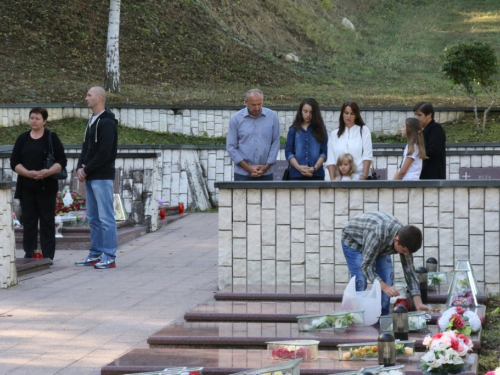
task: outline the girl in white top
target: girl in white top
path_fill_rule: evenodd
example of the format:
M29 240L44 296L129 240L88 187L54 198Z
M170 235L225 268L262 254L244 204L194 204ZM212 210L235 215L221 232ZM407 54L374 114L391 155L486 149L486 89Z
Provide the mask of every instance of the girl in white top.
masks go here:
M336 176L335 180L344 181L353 180L357 180L360 178L356 176L357 167L351 154L345 153L339 156L336 163Z
M407 118L401 130L403 136L407 138L407 144L404 151L403 158L400 169L396 173L394 176L394 180L419 180L422 168L422 161L427 158L425 149L425 145L420 122L415 118Z
M358 171L354 174L355 179L366 180L370 169L372 158L372 148L371 133L361 117L360 111L358 105L354 102L345 102L342 107L339 119L339 128L332 131L328 141L328 151L326 165L328 169L331 180L335 180L336 174L335 164L338 158L341 154L348 153L352 155Z

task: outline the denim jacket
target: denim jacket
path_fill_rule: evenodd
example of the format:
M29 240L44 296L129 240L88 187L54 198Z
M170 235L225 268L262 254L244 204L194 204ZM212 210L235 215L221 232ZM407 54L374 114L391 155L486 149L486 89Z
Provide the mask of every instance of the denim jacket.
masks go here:
M285 147L285 154L287 161L294 157L300 165L306 165L310 167L314 167L319 157L323 157L326 161L328 139L326 135L324 142L320 143L318 142L312 133L312 126L308 127L307 131L301 128L297 132L292 125L289 130ZM290 177L301 177L302 175L299 171L292 166L290 166ZM320 168L313 174L316 176L321 177L325 175L324 168ZM294 142L294 137L295 139L295 145ZM327 134L326 129L325 132Z

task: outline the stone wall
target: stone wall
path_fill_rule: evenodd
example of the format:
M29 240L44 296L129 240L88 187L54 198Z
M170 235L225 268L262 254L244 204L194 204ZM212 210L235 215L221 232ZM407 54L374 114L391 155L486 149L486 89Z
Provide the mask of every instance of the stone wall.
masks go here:
M140 201L139 194L144 188L149 189L150 182L146 182L144 187L140 187L140 168L145 168L145 176L149 178L152 160L145 161L143 157L136 157L132 155L149 154L154 160L157 180L154 185L154 193L156 198L161 198L167 205L177 205L182 201L189 210L204 210L218 206L218 191L215 187L215 182L232 181L233 177L233 164L224 147L188 146L150 146L144 147L121 146L119 150L121 156L117 162L117 167L124 169L124 177L123 194L128 212L132 209L132 202L138 205ZM447 159L448 163L447 178L454 181L463 178L460 173L461 168L487 168L491 167L500 168L500 144L473 144L449 145ZM392 178L402 160L403 145L374 145L374 164L378 169L387 169L387 177ZM3 147L0 151L0 170L8 181L12 178L9 162L11 147ZM66 153L76 155L69 160L68 172L75 168L80 149L75 146L66 146ZM279 155L279 160L285 160L283 148ZM135 218L142 223L142 214ZM132 186L136 186L136 192L134 197ZM159 156L153 158L152 153Z
M128 127L153 131L179 133L194 135L225 136L227 133L230 116L242 107L182 107L160 106L115 105L110 108L115 114L121 125ZM399 132L402 125L407 117L415 117L411 108L362 108L361 114L368 127L374 132L380 134L395 134ZM39 104L49 110L49 121L72 117L89 119L90 115L90 110L81 104ZM0 126L12 126L28 122L30 109L38 104L28 105L0 105ZM281 135L285 136L296 115L297 108L283 107L272 107L277 113L280 120ZM465 111L470 111L470 109L458 108L436 108L436 120L442 123L455 120L463 115ZM338 121L340 114L340 108L336 107L322 108L322 114L327 128L329 132L338 127Z
M0 184L0 288L5 288L18 284L17 275L15 262L16 258L15 234L14 234L12 210L12 194L11 190L13 183L1 181Z
M120 172L118 192L123 199L125 209L128 214L130 219L139 224L146 224L150 225L150 231L156 231L158 223L158 188L161 179L158 166L159 155L155 153L140 153L136 152L131 154L119 154L117 158L115 166ZM76 182L72 182L72 171L76 170L79 154L75 153L76 149L70 150L66 149L66 153L68 160L67 168L68 174L67 180L59 180L60 190L71 189L77 190ZM17 181L17 174L12 172L10 165L9 158L4 155L0 154L2 162L2 169L3 181ZM14 206L18 206L17 199Z
M422 229L424 237L423 249L415 254L415 266L423 265L429 256L438 259L440 271L450 271L458 259L470 259L475 275L480 287L491 293L500 293L499 241L500 217L500 180L486 181L435 181L312 182L306 183L286 182L254 183L250 189L246 184L232 182L216 183L219 190L219 288L235 285L329 285L347 283L348 272L340 241L343 227L349 219L363 212L382 211L395 215L403 224L412 224ZM395 258L396 274L402 274L399 260Z

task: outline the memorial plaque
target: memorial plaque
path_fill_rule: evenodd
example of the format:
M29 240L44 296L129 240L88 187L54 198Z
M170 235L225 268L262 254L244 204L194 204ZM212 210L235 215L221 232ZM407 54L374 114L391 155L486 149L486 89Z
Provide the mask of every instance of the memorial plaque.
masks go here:
M465 180L472 179L500 179L500 167L473 168L468 168L461 167L459 170L459 179Z
M289 163L285 160L278 160L274 166L273 175L273 180L277 181L281 181L284 173L287 168Z

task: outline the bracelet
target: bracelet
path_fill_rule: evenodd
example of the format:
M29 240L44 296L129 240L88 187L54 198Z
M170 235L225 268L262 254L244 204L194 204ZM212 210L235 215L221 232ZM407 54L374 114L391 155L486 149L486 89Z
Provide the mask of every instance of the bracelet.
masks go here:
M367 178L368 176L369 175L362 174L363 177Z

